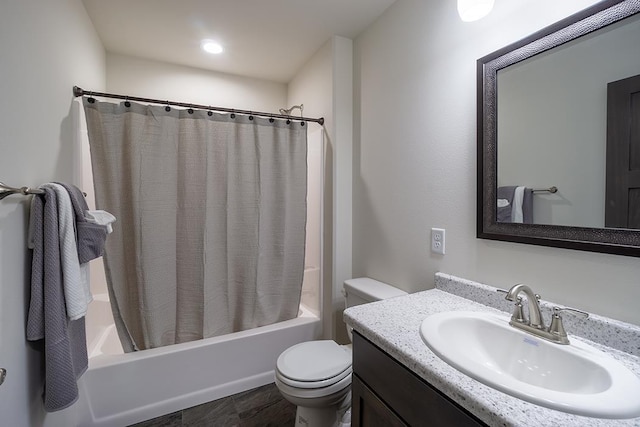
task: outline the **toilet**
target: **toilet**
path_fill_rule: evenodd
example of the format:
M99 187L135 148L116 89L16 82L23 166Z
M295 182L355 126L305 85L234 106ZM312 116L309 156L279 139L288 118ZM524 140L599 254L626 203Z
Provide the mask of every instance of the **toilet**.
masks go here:
M275 383L283 397L297 406L295 427L345 427L350 425L352 357L351 344L341 345L331 340L318 340L297 344L285 350L276 360ZM358 305L404 295L407 293L385 283L368 278L347 279L343 285L343 292L346 308ZM352 338L350 327L347 334Z

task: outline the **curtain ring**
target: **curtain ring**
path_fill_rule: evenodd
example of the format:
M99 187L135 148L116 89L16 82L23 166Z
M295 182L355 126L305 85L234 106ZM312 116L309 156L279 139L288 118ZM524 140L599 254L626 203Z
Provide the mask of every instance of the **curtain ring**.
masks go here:
M169 104L169 102L167 99L166 103L167 105L165 107L165 111L167 112L171 111L171 108Z
M195 111L191 108L190 108L186 111L188 111L188 114L193 114L194 112Z
M212 116L213 114L213 112L211 110L211 106L209 106L209 111L207 112L208 116Z
M125 96L125 101L124 103L125 107L129 108L130 106L131 108L131 104L128 100L128 95L126 98Z
M236 116L234 111L232 109L232 113L230 114L230 118L233 119L235 119Z
M96 102L95 98L94 98L90 96L89 98L88 96L88 101L91 105L92 104Z
M269 120L270 123L274 123L275 121L276 120L272 117L270 117Z
M286 123L288 126L291 122L291 120L289 119L288 120L287 118Z

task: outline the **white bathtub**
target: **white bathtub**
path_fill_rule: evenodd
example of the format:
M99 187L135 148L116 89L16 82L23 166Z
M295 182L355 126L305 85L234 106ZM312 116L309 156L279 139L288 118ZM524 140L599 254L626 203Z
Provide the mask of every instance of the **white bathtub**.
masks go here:
M124 426L231 395L273 382L276 359L283 350L297 343L320 338L321 320L301 305L301 314L298 318L276 324L218 337L138 352L123 354L114 326L107 321L110 311L106 295L96 295L87 320L87 337L90 357L88 370L79 381L81 396L76 405L78 412L78 426ZM95 320L105 316L105 322Z
M94 296L94 300L90 305L86 320L86 328L88 356L91 361L102 355L116 355L124 353L122 346L118 337L111 310L108 294L98 294Z

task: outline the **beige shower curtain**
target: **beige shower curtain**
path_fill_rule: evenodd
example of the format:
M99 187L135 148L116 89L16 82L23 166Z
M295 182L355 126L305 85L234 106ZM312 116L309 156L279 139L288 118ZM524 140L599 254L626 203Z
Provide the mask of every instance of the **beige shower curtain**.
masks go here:
M225 334L297 317L304 269L306 206L306 127L297 122L273 121L260 117L235 116L197 111L128 103L113 104L84 98L88 128L97 207L113 213L118 220L107 242L105 264L110 297L118 332L126 351L151 348Z

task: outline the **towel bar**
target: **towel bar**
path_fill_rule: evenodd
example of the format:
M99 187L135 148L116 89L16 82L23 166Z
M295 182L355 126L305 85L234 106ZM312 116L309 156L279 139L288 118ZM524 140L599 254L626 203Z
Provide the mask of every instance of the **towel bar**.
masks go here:
M8 186L0 181L0 200L1 200L10 195L14 194L31 195L40 194L44 194L44 191L37 189L33 189L29 187L23 187L17 188Z
M559 189L555 186L550 187L545 189L532 189L532 192L536 193L537 192L541 192L556 193L558 190Z

